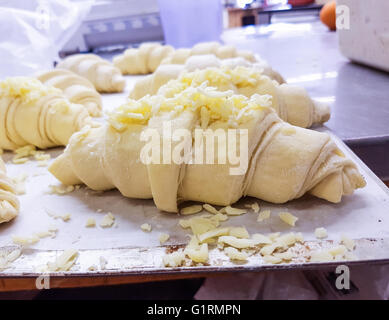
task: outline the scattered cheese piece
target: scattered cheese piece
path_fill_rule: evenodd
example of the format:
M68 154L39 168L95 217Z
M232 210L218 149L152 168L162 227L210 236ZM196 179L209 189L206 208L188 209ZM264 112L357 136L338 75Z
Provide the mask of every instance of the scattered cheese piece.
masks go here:
M316 228L315 231L315 235L317 239L323 239L327 237L328 236L327 231L326 229L321 227L322 228Z
M199 263L204 263L208 261L209 257L208 245L205 243L202 244L196 247L189 245L185 248L184 253L193 261Z
M15 186L15 192L18 196L19 195L25 194L25 182L28 177L28 174L24 172L24 173L19 174L17 177L12 178L12 180Z
M284 252L276 252L272 254L273 256L281 259L287 261L289 261L293 259L295 255L291 252L288 251Z
M73 192L75 189L76 188L72 185L67 185L69 186L63 185L49 185L50 190L49 193L52 194L62 195Z
M19 158L15 159L15 158L11 161L15 164L23 164L29 162L29 159L26 157L21 157L23 158Z
M153 227L149 224L147 223L143 223L145 224L142 224L140 228L145 232L151 232L152 228Z
M279 246L276 244L268 244L270 245L266 245L260 250L260 254L263 256L268 256L272 254Z
M190 219L190 226L192 231L194 235L199 235L211 230L219 226L219 224L220 224L218 220L209 218L210 219L200 217L197 217Z
M291 226L295 226L296 221L297 223L298 218L294 216L288 212L282 212L278 214L280 215L279 216L282 221Z
M234 208L230 206L226 206L228 207L225 207L225 211L227 215L234 216L242 215L243 214L247 213L247 210L244 209Z
M211 205L209 204L203 204L203 206L204 210L205 210L210 213L215 214L219 214L219 211Z
M341 238L341 243L344 244L347 249L351 251L354 250L355 246L355 241L351 239L344 235L342 235Z
M333 261L333 255L326 250L319 250L321 251L316 251L312 253L310 258L310 262L326 262Z
M198 238L200 242L204 242L212 238L213 238L229 234L229 228L216 228L199 235L198 234Z
M94 218L88 218L86 222L85 227L94 227L96 226L96 222Z
M181 209L180 212L181 215L188 215L195 214L202 211L203 207L204 206L198 205L193 205Z
M243 239L237 238L233 236L220 236L218 240L219 243L223 243L236 248L240 249L253 247L255 246L255 242L250 239Z
M280 236L280 232L274 232L276 233L272 233L267 236L273 241L276 241L274 240Z
M277 264L282 262L282 259L278 257L269 255L266 255L262 257L265 262L268 263L273 264Z
M67 213L59 217L64 221L65 222L66 222L70 220L71 216L71 214L69 213Z
M111 212L107 212L109 213L105 215L104 216L100 223L100 226L104 228L110 227L114 224L115 218Z
M331 255L335 257L336 256L340 255L342 256L347 252L347 248L343 245L340 245L333 247L328 250L328 251Z
M173 252L173 253L165 255L162 259L163 261L163 265L166 267L178 267L182 265L185 260L185 256L183 252Z
M40 239L38 236L34 235L33 235L29 237L17 236L12 236L12 241L16 244L23 246L26 246L36 244Z
M272 242L272 241L269 237L256 233L258 234L253 234L252 237L253 242L257 245L262 244L271 244Z
M227 221L229 218L226 214L218 213L213 217L216 219L221 222Z
M265 220L270 218L271 212L270 210L263 210L258 214L257 221L260 222L261 222Z
M224 253L232 260L242 261L246 261L248 257L246 253L240 251L233 247L227 247L224 249Z
M100 268L101 270L105 270L106 268L106 266L108 262L103 256L100 256L99 258Z
M252 210L256 213L258 213L260 209L260 208L257 202L254 202L251 206Z
M231 227L229 231L229 235L232 236L239 238L243 238L247 239L251 237L250 236L246 228L244 227Z
M165 233L161 233L159 236L159 241L161 245L168 241L170 237L170 235Z
M69 213L67 213L63 215L58 214L54 212L47 208L45 208L46 214L55 219L61 219L65 222L69 221L71 217L71 214Z
M302 242L303 240L302 234L300 233L288 233L286 234L285 234L276 238L275 237L274 243L278 245L278 247L283 247L285 248L295 244L297 242Z
M78 251L74 249L68 249L63 252L55 261L56 262L48 262L47 266L49 271L69 271L76 261L79 255Z
M21 256L22 251L19 249L15 249L10 252L8 251L10 250L2 250L4 249L0 250L0 270L2 270L6 269L10 267L12 262L13 262Z
M97 270L97 266L95 265L90 265L92 266L88 267L88 271L96 271Z

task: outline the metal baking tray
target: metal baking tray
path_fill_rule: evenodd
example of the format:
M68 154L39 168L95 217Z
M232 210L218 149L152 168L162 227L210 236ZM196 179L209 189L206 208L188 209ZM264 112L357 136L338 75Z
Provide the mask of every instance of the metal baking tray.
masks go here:
M262 209L272 209L272 218L262 223L256 222L257 215L252 213L230 218L222 226L245 226L250 233L291 232L300 232L304 235L305 243L295 247L300 255L289 264L265 264L258 255L251 256L247 263L233 263L217 248L210 250L209 264L203 265L189 265L177 268L167 268L162 265L162 255L184 246L188 241L188 231L182 229L178 224L179 216L175 214L160 212L154 205L152 200L141 200L124 198L117 190L103 192L95 192L85 187L64 195L49 194L49 185L59 185L58 181L47 171L47 167L39 167L34 160L19 166L11 163L12 154L7 152L2 156L6 162L9 175L13 177L25 173L29 174L25 184L26 193L20 196L21 208L19 216L11 222L0 225L0 250L12 250L15 246L10 239L12 235L30 236L35 232L47 230L48 225L55 224L59 230L55 238L45 238L35 245L24 249L21 257L14 261L8 269L0 271L0 278L31 277L40 276L39 267L56 258L66 249L73 248L78 250L79 256L76 263L70 271L54 273L58 276L100 276L176 274L192 274L224 272L255 271L274 269L292 269L315 268L336 264L380 263L389 262L389 190L372 172L344 143L323 126L317 130L329 132L346 155L356 162L367 183L365 188L357 191L351 196L346 196L340 204L334 204L309 196L281 205L276 205L257 200ZM356 240L356 260L343 262L319 263L306 263L310 251L336 243L343 234ZM103 100L106 111L123 103L131 86L139 77L129 77L125 93L104 95ZM278 218L277 213L287 210L299 218L295 227L289 228ZM111 228L102 229L98 224L106 212L111 212L116 218L115 225ZM315 238L314 231L318 227L326 227L329 237L321 242ZM47 211L59 214L71 213L71 219L67 222L48 216ZM170 233L170 238L166 245L160 246L158 238L160 233ZM97 228L85 228L85 222L90 217L96 218ZM143 232L140 227L145 222L150 223L154 229L149 233ZM54 158L64 149L56 148L48 151ZM252 203L254 199L244 198L236 206ZM107 261L105 269L101 270L99 262L101 256ZM97 270L93 271L88 270L93 265L97 266Z

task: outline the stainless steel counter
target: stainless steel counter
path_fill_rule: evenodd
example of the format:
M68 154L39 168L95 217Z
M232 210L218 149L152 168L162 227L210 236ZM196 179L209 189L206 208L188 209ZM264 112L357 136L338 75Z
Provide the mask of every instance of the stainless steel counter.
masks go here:
M319 22L312 23L284 24L273 24L268 26L250 27L228 30L223 36L223 40L229 44L233 44L242 49L249 49L261 55L291 83L305 87L313 97L330 104L332 111L331 120L325 125L350 146L367 165L383 180L389 180L389 74L363 66L352 63L339 53L337 34L330 31Z

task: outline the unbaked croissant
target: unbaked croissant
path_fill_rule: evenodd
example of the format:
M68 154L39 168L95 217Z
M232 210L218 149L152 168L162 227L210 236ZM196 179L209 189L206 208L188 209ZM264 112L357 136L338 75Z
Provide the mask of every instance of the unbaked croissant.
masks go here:
M19 202L15 193L15 186L13 182L6 174L6 169L3 161L0 156L0 224L9 221L17 216L19 211Z
M125 86L125 80L119 69L112 65L109 61L105 60L94 54L76 54L68 57L60 62L56 67L63 69L68 69L87 79L92 82L98 92L122 92Z
M90 117L85 107L79 104L70 103L59 89L43 85L40 81L34 78L22 77L13 77L0 82L0 148L4 149L13 150L26 145L33 145L43 149L55 146L66 145L71 135L85 125L90 122Z
M242 94L249 98L256 93L262 95L267 94L271 96L271 107L274 109L281 119L293 125L305 128L328 121L330 117L330 110L328 106L312 100L304 88L285 84L280 85L276 82L252 68L239 67L233 68L209 68L181 74L177 80L172 80L160 88L157 93L166 97L171 97L189 86L197 87L207 82L207 86L214 87L221 91L231 90L237 94Z
M223 45L218 42L202 42L195 45L190 49L179 49L173 52L167 58L162 61L162 63L169 64L184 64L190 56L212 54L221 59L233 58L238 57L244 58L247 61L252 63L257 62L257 58L255 56L251 51L245 50L237 50L234 46L230 45Z
M94 86L88 79L84 78L69 70L57 68L56 69L40 73L37 77L43 84L55 87L61 89L70 102L84 105L91 116L98 117L102 115L102 102L100 94L96 91Z
M160 65L161 61L169 55L174 51L173 47L167 45L163 46L157 43L143 43L138 49L132 48L128 49L121 55L114 57L113 62L114 65L121 70L122 74L146 74L154 72L159 65Z
M134 48L128 49L122 54L114 57L113 61L114 65L120 69L123 74L146 74L155 72L160 64L185 64L188 59L192 56L205 55L211 54L221 59L240 57L247 62L257 62L255 55L248 51L238 51L235 47L227 45L222 45L217 42L205 42L196 44L193 48L189 49L183 48L174 50L174 48L168 45L163 46L157 43L144 43L137 49Z
M264 61L253 64L240 57L232 58L228 58L223 60L218 58L215 55L210 54L206 55L197 55L189 57L184 64L161 64L152 75L149 75L137 81L130 93L130 99L139 99L148 94L152 95L157 93L160 87L165 84L170 80L177 79L179 75L186 71L202 70L210 67L227 68L233 69L238 66L242 66L251 68L257 72L267 76L281 84L285 82L281 75L273 69Z
M351 194L356 189L364 186L365 182L354 163L345 157L328 134L293 126L282 121L270 106L270 96L254 95L249 99L241 95L235 95L231 92L221 92L209 87L189 87L171 98L155 95L136 101L132 100L120 107L110 115L109 122L98 128L87 128L73 135L64 152L51 164L49 171L64 184L85 184L93 190L108 190L116 187L126 197L147 199L152 197L158 209L170 212L177 212L177 202L189 200L198 201L222 206L231 205L245 195L276 203L283 203L309 193L332 202L340 202L343 195ZM208 154L202 148L209 142L202 140L209 132L216 133L227 136L229 129L237 129L246 140L222 140L212 138L210 147L218 151ZM241 162L223 162L223 153L235 146L239 151ZM200 140L192 140L198 133L197 129L204 129L200 134ZM146 143L145 135L153 139ZM231 172L239 167L238 171Z

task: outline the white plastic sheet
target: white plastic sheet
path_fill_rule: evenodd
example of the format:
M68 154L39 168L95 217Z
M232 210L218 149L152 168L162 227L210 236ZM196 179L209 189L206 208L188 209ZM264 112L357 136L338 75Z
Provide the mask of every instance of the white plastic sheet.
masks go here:
M94 2L93 0L78 1L64 0L33 0L29 1L17 0L0 0L0 79L11 76L17 76L28 75L40 70L53 67L53 62L58 59L58 52L77 30Z

